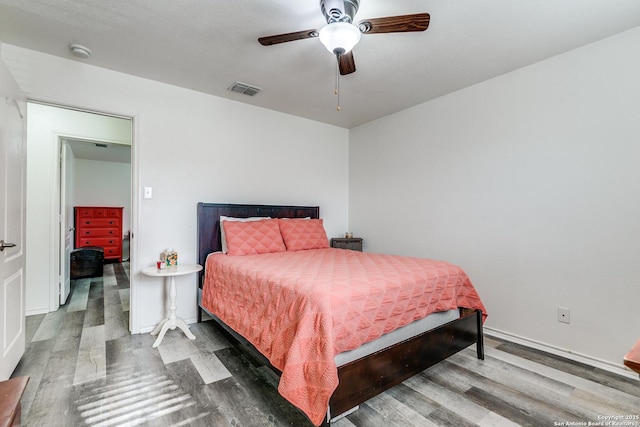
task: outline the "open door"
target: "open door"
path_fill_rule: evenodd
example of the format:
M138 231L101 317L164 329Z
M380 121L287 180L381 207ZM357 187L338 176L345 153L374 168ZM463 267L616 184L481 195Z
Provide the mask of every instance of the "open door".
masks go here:
M70 175L72 169L69 165L69 162L72 157L70 153L71 149L67 141L61 138L60 143L60 243L59 270L59 305L65 304L70 292L70 256L74 239L73 232L73 221L74 223L72 201L70 195L71 191L69 187L72 180Z
M0 173L2 177L0 181L0 381L8 379L17 365L25 350L25 295L26 291L25 272L25 229L26 215L25 211L26 193L26 151L25 124L26 104L17 84L2 61L0 59Z

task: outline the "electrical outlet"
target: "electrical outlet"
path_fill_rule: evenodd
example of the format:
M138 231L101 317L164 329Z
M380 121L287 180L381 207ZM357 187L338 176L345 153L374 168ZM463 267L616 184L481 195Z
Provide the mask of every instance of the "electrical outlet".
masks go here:
M558 310L558 322L569 324L570 322L570 309L568 308L559 307Z

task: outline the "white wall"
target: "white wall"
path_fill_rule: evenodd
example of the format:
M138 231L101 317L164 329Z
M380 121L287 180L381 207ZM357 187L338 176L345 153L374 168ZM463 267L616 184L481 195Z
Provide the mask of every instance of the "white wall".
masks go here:
M141 276L141 268L154 263L162 250L170 246L176 248L181 262L194 262L196 258L196 206L198 201L319 205L329 236L343 233L348 223L348 130L259 108L164 84L114 72L8 45L3 45L2 57L28 97L134 117L133 166L134 200L132 223L132 330L136 332L151 330L163 317L166 297L158 280ZM181 277L176 280L178 287L178 315L188 320L196 319L196 277ZM153 186L153 200L142 199L142 186Z
M584 356L597 363L621 367L624 354L638 338L640 287L640 140L640 56L640 28L601 41L362 126L350 131L350 229L365 239L365 250L446 259L465 268L488 308L487 327ZM571 308L571 324L557 323L557 307Z
M60 181L58 159L59 143L60 137L73 137L81 139L90 139L127 144L131 143L131 121L67 109L55 108L43 104L29 103L27 113L27 219L26 223L27 255L27 276L26 311L28 315L48 312L58 307L57 279L59 272L56 256L59 250L59 232L56 221L59 211L58 189ZM78 175L73 172L72 193L78 189ZM128 190L132 187L128 183L124 190ZM3 45L3 55L8 45ZM78 165L77 158L73 164Z
M130 229L131 197L131 164L125 163L89 160L85 159L75 159L74 166L74 178L73 205L78 206L105 206L124 207L123 214L123 235Z

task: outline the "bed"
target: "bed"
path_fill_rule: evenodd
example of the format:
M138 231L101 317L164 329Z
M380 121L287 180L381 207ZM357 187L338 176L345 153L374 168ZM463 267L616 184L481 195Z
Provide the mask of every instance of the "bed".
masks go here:
M364 263L371 262L369 258L376 257L374 262L386 262L389 257L394 262L407 260L417 262L407 257L392 257L374 254L368 255L340 249L320 248L302 251L295 251L243 257L234 257L222 254L221 217L247 218L251 217L276 218L301 218L319 221L319 207L301 206L247 205L207 203L198 203L198 262L206 268L200 274L198 298L199 318L202 310L208 313L227 331L252 350L254 354L282 375L279 390L282 395L304 411L313 423L327 425L334 419L342 414L347 413L358 405L470 345L475 344L478 358L484 359L482 325L486 312L470 283L471 293L470 303L464 302L462 307L439 307L433 315L413 321L390 333L384 331L383 335L357 348L346 347L337 337L342 349L322 376L336 378L322 414L295 401L296 390L284 392L281 388L290 369L282 365L282 360L267 349L260 352L252 344L261 347L260 338L250 334L254 331L236 323L234 328L245 331L246 338L222 320L228 314L211 302L211 276L216 272L221 275L218 284L222 293L224 272L236 271L240 268L232 263L250 262L253 266L259 263L284 262L289 263L293 257L299 257L307 263L313 262L322 257L335 261ZM224 298L231 298L234 291L231 286ZM448 264L439 262L441 268L450 268ZM238 280L238 286L242 280L233 277L226 280ZM278 271L289 268L272 268ZM266 352L271 358L264 356Z

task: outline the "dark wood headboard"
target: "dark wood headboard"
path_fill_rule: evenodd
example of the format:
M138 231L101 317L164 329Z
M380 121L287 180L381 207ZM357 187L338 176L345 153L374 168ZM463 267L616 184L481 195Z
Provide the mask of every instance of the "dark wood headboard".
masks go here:
M275 218L301 218L310 217L315 219L319 217L319 207L299 206L261 205L239 204L229 204L207 203L200 202L197 206L198 238L198 263L204 267L207 255L212 252L221 251L220 223L219 216L225 216L243 218L257 216L261 216ZM203 280L199 280L200 287Z

